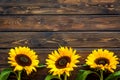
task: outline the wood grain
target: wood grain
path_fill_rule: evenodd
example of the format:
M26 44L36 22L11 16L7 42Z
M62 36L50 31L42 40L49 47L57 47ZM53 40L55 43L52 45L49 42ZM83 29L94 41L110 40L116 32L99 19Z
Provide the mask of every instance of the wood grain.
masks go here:
M46 3L51 2L51 3L64 2L73 2L73 3L78 1L78 2L91 3L108 3L119 2L119 0L64 0L66 1L62 0L0 0L1 3L27 3L31 4L34 3L32 4L39 3Z
M101 47L99 48L104 47L120 47L120 32L0 32L0 48L8 48L21 45L22 46L28 46L34 48L48 48L57 47L61 45L65 46L78 47Z
M120 22L119 22L120 20L120 16L118 15L25 15L27 16L23 15L14 15L12 16L0 16L0 31L111 31L112 30L116 31L120 30L120 26L119 28Z
M20 45L22 46L23 45L29 46L33 48L38 48L45 47L43 48L50 47L57 47L61 45L75 47L120 47L120 32L6 32L8 33L4 32L1 32L0 35L0 48L8 48Z
M0 14L120 14L120 1L118 0L28 0L30 1L26 0L0 0Z
M120 4L120 0L0 0L0 71L4 69L5 68L9 68L10 66L8 63L8 55L10 48L12 48L18 46L28 46L34 50L37 54L41 64L45 64L45 60L52 51L56 49L60 46L68 46L72 47L77 50L77 53L81 56L80 61L77 65L80 67L76 68L74 69L76 70L71 73L73 75L67 80L75 80L77 73L80 69L88 69L88 67L82 67L81 65L85 63L85 61L86 57L90 54L92 50L100 48L109 49L107 50L113 51L120 59ZM33 72L32 74L28 76L24 73L22 73L22 80L44 80L46 75L48 74L49 69L44 68L40 69L37 68L37 72ZM95 75L91 75L85 80L98 80ZM16 80L14 75L12 73L7 80ZM120 65L118 65L117 70L120 70ZM108 72L107 75L109 74Z

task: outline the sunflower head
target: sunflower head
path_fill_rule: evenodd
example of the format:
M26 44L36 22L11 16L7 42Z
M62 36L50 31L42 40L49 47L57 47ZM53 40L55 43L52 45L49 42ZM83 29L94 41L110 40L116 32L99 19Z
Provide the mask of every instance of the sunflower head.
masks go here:
M105 70L109 70L110 72L114 72L113 68L114 69L116 69L118 62L119 64L118 59L116 55L114 55L114 53L109 51L105 49L106 50L100 49L97 50L93 50L91 54L88 56L86 60L86 64L90 66L91 68L95 68Z
M14 49L10 49L8 60L9 60L8 63L12 64L10 65L15 67L14 70L14 71L18 71L25 70L27 72L28 76L33 70L36 71L36 68L34 67L37 67L39 63L38 57L34 51L27 47L15 47Z
M71 74L68 72L73 71L73 67L77 67L76 63L77 63L80 61L77 59L81 57L77 54L76 55L76 50L71 49L73 48L64 47L60 47L60 48L57 49L59 50L55 50L50 54L48 55L48 59L46 59L47 68L48 68L52 69L50 71L50 73L53 73L53 75L57 75L60 76L62 74L66 74L68 76Z

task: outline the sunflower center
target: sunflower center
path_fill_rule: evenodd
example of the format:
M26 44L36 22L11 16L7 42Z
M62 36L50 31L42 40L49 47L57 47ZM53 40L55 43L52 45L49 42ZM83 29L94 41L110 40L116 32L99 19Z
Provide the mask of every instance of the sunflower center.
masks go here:
M110 63L108 59L104 58L99 58L95 60L95 63L100 65L101 63L102 65L109 64Z
M26 55L22 54L20 54L16 56L15 59L18 64L22 66L30 66L32 62L30 58Z
M71 60L70 59L68 56L64 56L60 58L56 61L56 63L55 64L57 68L62 69L60 68L65 68L68 62L69 64Z

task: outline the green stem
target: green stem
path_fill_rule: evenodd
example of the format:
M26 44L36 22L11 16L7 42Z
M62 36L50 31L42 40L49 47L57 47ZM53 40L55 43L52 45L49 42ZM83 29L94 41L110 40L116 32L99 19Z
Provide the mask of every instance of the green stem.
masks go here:
M17 80L21 80L21 71L18 71L18 75Z
M103 70L100 70L100 80L103 80Z
M60 76L59 75L59 80L62 80Z
M64 80L67 80L67 75L65 73L64 78Z

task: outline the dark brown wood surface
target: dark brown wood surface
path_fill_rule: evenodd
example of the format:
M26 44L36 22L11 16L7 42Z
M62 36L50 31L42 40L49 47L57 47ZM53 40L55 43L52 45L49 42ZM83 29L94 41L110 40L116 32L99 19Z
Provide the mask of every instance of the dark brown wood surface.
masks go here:
M120 1L118 0L0 0L0 14L120 14Z
M119 47L120 45L120 32L1 32L0 35L0 48L8 48L18 46L25 46L23 45L28 46L34 48L46 48L59 47L60 45L63 46L79 47L96 47L100 48L105 47Z
M117 31L120 30L120 21L119 23L120 19L120 16L118 15L17 15L9 16L11 15L3 16L4 15L0 16L0 31L96 31L94 30L98 31L103 30L109 31L113 30Z
M119 58L120 56L120 0L0 0L0 71L6 68L11 67L9 66L11 65L7 64L8 60L8 55L9 49L18 46L27 46L36 51L39 56L39 59L42 64L45 64L45 59L47 58L48 54L52 52L53 50L58 48L60 46L67 46L72 47L78 51L76 52L82 56L80 60L79 67L74 70L76 71L72 72L72 76L68 79L71 80L75 80L75 78L79 69L83 69L84 68L80 65L85 63L85 61L86 57L90 54L92 50L100 48L107 49L114 52ZM42 69L36 69L39 71L33 73L29 76L23 73L23 75L22 80L44 80L45 77L48 73L48 69L44 68ZM8 80L15 80L15 77L11 75ZM88 80L95 80L94 77L96 76L91 76ZM120 70L120 65L118 65L118 69L116 70Z

